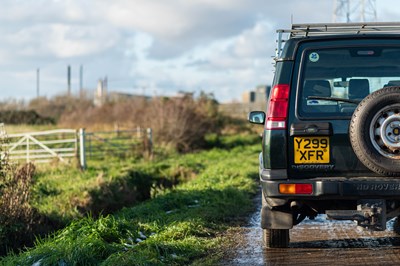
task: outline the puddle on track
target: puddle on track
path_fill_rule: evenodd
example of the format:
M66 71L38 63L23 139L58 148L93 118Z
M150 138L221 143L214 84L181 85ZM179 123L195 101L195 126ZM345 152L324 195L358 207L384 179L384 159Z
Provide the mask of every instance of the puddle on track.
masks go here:
M400 238L392 231L393 227L393 220L389 221L387 226L389 228L383 232L371 232L358 229L354 221L327 221L325 215L320 215L314 220L307 219L290 231L290 244L288 249L272 249L268 250L264 249L262 241L262 230L260 227L260 212L261 204L257 201L257 210L249 219L248 226L241 228L238 238L242 238L241 243L234 252L233 256L221 265L318 265L322 263L328 263L332 265L400 265Z

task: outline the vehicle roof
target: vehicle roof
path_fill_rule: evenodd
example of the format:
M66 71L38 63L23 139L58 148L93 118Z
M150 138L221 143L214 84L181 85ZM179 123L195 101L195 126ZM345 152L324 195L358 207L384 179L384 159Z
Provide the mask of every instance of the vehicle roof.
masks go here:
M277 44L277 52L276 59L283 58L289 58L293 56L296 49L295 49L299 42L308 41L348 40L353 40L357 41L361 39L400 39L400 22L376 22L374 23L348 23L300 24L293 24L291 29L283 29L277 30L278 35ZM284 35L287 37L285 41Z
M286 41L285 40L285 45L283 50L281 53L280 58L292 58L297 50L297 46L301 43L306 42L311 42L342 41L353 41L356 43L362 40L378 40L387 39L396 40L400 40L400 33L398 34L346 34L340 35L318 36L294 37Z

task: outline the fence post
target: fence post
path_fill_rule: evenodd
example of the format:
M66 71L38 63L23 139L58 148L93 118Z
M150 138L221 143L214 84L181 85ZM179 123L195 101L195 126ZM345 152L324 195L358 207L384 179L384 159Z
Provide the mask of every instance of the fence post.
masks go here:
M84 128L80 128L79 130L79 134L80 150L80 163L81 169L85 170L86 169L86 165L85 142L85 130Z
M147 128L147 132L148 144L148 153L151 160L153 157L153 137L152 130L151 128Z
M30 148L29 143L30 145L29 140L29 139L27 136L26 142L26 146L27 158L26 156L27 160L27 163L31 162L30 161Z
M114 123L114 130L116 134L117 137L121 136L120 135L120 128L118 123Z
M79 148L78 150L79 144L78 146L79 140L79 130L75 129L75 141L74 145L75 143L74 149L75 147L75 158L78 159L79 159Z

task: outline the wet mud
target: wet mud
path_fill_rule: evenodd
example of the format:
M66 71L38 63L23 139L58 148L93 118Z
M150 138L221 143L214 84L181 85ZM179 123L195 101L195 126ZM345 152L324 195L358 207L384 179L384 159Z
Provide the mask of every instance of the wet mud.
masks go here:
M286 249L264 249L262 241L262 230L260 227L260 214L259 210L262 204L258 203L257 210L249 219L247 226L238 229L235 238L236 244L222 264L223 265L322 265L400 265L400 236L393 232L393 220L389 221L387 225L387 230L382 232L372 232L358 229L354 221L328 221L324 215L319 215L316 219L312 220L307 219L297 226L290 230L290 246Z

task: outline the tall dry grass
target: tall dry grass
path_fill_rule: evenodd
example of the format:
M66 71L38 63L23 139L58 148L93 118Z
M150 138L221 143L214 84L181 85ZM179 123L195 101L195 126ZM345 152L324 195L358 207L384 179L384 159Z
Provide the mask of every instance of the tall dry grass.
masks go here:
M30 124L56 123L60 127L84 128L92 130L119 128L125 128L148 127L153 129L154 139L158 144L162 144L184 152L203 147L205 142L205 134L210 133L219 133L224 119L218 111L218 104L212 95L201 93L199 97L194 97L190 94L182 97L156 97L151 99L137 98L129 98L117 101L107 102L101 106L95 106L89 97L59 96L51 98L42 97L34 99L27 103L14 101L0 102L0 118L3 111L5 117L10 121L6 124L19 124L23 123Z
M31 191L34 181L33 177L35 172L35 166L30 163L17 167L14 166L8 163L7 157L2 157L1 160L0 183L0 256L4 254L9 250L13 250L20 247L24 244L28 245L33 243L35 233L40 233L41 224L43 221L35 208L30 204L31 198Z
M179 151L186 152L197 148L201 148L205 143L205 135L208 133L218 133L221 127L222 122L222 118L218 111L218 103L209 95L203 94L196 98L189 96L178 98L169 98L161 97L150 100L138 99L128 99L124 101L107 103L100 107L96 107L92 105L82 105L73 110L63 112L59 120L59 125L66 127L77 127L94 128L100 125L108 125L111 127L117 124L126 127L149 127L153 129L155 141L174 148Z

